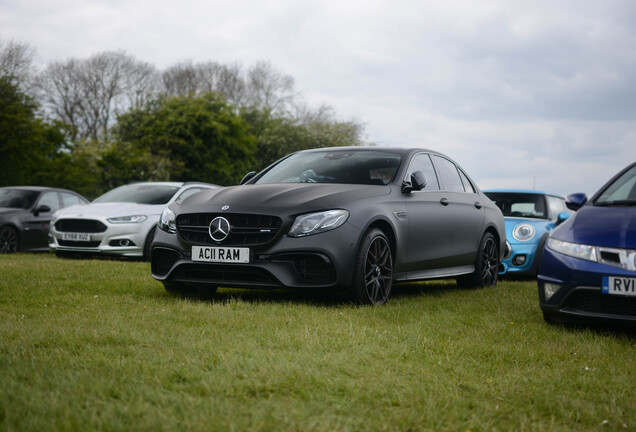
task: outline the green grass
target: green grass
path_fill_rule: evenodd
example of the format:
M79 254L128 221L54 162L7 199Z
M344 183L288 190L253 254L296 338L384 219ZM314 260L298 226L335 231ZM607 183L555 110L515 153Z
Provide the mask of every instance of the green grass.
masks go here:
M385 307L357 307L304 293L281 291L220 290L212 300L185 299L169 295L150 275L149 263L99 260L64 260L48 255L19 254L0 257L0 431L84 430L355 431L529 431L636 430L636 339L633 334L592 329L549 326L542 321L534 282L500 282L496 289L460 290L450 281L400 285Z

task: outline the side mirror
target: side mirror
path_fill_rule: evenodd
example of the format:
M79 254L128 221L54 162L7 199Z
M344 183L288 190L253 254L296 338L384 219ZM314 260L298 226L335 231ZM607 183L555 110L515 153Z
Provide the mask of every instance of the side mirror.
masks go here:
M401 189L403 193L409 193L415 190L416 191L422 190L427 184L427 179L421 171L416 171L411 174L410 181L404 181L402 184L402 189Z
M41 213L46 213L51 211L51 209L49 206L45 205L41 205L37 207L34 212L33 212L35 216L37 216Z
M566 206L571 210L575 211L582 207L587 201L587 196L583 193L573 193L575 194L568 195L566 199Z
M557 226L566 220L571 216L570 213L566 212L562 212L558 214L556 224Z
M255 176L257 172L255 171L250 171L243 177L239 184L241 185L246 183L247 182Z

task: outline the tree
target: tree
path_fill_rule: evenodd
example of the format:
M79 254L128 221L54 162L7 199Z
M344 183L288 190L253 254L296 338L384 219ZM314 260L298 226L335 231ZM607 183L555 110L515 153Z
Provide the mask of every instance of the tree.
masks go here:
M248 126L221 97L214 93L205 93L199 96L162 97L147 104L145 108L133 110L119 116L115 133L116 148L128 149L136 156L138 175L151 176L156 179L182 181L194 180L205 181L222 185L236 184L246 172L256 166L253 156L255 149L255 139L248 132ZM130 164L130 160L118 160L113 157L110 161L124 168Z
M25 91L29 86L32 73L32 65L34 50L26 44L13 41L6 42L0 41L0 76L5 78L12 84L16 85L21 91Z
M32 98L26 95L8 77L4 76L0 78L0 186L38 184L63 187L70 187L90 184L82 168L68 163L71 157L65 147L67 134L66 126L59 122L49 122L36 117L37 105Z
M137 108L153 97L157 84L157 72L151 64L141 62L122 52L103 52L84 60L72 59L50 63L37 79L39 94L44 106L53 117L72 126L72 140L76 142L87 139L107 141L109 137L109 131L116 116L130 107Z

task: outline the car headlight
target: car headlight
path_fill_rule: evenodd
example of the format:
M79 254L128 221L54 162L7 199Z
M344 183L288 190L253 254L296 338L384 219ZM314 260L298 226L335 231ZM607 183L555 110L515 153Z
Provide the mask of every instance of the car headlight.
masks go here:
M166 207L162 212L159 219L158 226L161 229L169 233L176 233L176 217L174 212L170 208Z
M518 225L513 229L512 234L514 238L518 241L527 241L533 238L535 234L535 228L529 224L524 223Z
M328 231L337 228L345 223L349 216L349 212L345 210L332 210L322 212L312 213L301 215L296 218L288 234L290 237L298 237L310 235Z
M125 216L119 217L107 218L107 221L114 224L135 223L142 223L147 220L147 216L145 215L132 215L130 216Z
M597 262L597 258L596 247L587 245L567 242L551 238L548 238L547 247L555 251L565 255L590 261Z

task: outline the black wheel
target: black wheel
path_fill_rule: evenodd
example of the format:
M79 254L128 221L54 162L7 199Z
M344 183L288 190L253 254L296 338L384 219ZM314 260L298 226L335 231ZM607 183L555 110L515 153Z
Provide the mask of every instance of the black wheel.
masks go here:
M156 227L153 227L149 232L144 247L143 256L143 260L148 261L150 260L151 256L151 248L152 242L154 238Z
M357 304L365 304L382 305L388 300L392 285L393 266L391 249L388 240L382 231L378 229L372 229L365 235L357 255L355 265L353 282L350 295L352 301Z
M0 228L0 253L3 254L14 253L18 251L19 247L19 237L17 231L13 228L9 226L4 227Z
M497 283L499 267L499 251L494 236L490 233L485 233L480 243L479 250L475 265L475 272L469 275L457 278L458 285L466 287L494 287Z

